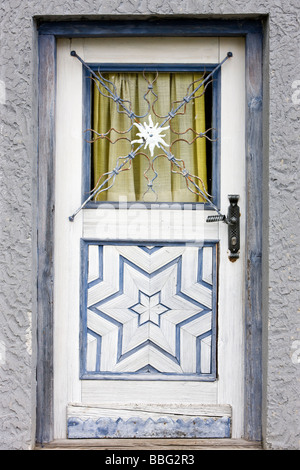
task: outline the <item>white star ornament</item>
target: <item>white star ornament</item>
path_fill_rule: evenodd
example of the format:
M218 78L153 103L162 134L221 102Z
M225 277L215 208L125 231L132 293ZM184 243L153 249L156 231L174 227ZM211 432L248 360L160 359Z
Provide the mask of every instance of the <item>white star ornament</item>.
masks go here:
M154 125L151 116L149 116L149 125L145 122L142 124L133 123L138 128L139 132L136 134L141 138L136 140L131 141L131 144L138 143L145 143L144 148L145 150L149 146L150 153L153 158L154 148L160 146L159 144L166 146L170 146L162 138L166 136L161 134L162 131L169 129L170 126L163 127L158 129L158 122Z

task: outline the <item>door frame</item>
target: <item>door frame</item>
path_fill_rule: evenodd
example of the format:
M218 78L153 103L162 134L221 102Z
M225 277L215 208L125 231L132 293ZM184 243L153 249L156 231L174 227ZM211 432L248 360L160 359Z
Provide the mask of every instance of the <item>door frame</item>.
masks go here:
M246 47L245 75L246 79L246 183L246 205L245 294L245 396L244 437L249 440L261 441L262 435L262 238L263 216L262 186L263 180L263 20L217 20L203 19L169 20L161 19L129 21L121 20L85 21L40 22L38 26L39 66L38 70L39 86L38 119L38 173L37 256L38 260L37 281L37 419L36 440L40 443L50 442L53 438L53 327L54 243L55 179L55 112L56 90L56 39L63 37L109 37L132 36L244 36Z

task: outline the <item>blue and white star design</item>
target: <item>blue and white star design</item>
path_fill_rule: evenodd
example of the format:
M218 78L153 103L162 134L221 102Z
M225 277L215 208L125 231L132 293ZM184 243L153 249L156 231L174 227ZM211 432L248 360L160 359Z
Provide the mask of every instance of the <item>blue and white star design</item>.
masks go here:
M164 313L170 309L160 303L161 292L158 292L150 296L140 291L139 294L139 303L130 308L139 315L138 323L140 327L140 325L149 321L159 326L160 326L160 316Z
M90 244L87 251L88 265L87 301L84 313L86 323L83 352L85 356L86 374L105 375L117 378L123 374L135 376L147 374L154 378L158 374L168 378L190 375L201 376L212 373L212 362L215 337L215 317L213 272L214 247L177 246L143 247L128 245L104 245Z

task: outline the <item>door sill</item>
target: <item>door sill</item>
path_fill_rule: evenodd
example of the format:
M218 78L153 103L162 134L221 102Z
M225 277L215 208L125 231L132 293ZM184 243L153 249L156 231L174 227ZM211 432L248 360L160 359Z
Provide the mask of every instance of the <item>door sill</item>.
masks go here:
M174 439L150 439L141 439L137 438L133 439L114 439L107 438L103 439L77 439L55 440L49 443L36 445L35 450L130 450L137 451L144 450L148 451L155 450L262 450L262 446L260 442L249 441L242 439Z

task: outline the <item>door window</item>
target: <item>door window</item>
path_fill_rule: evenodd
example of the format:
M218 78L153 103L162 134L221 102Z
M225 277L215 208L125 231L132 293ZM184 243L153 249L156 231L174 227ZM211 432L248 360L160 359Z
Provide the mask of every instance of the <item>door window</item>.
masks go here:
M207 166L211 167L211 154L207 141L211 142L213 132L211 120L211 81L205 81L205 74L201 72L161 72L159 66L156 71L130 72L117 72L97 73L96 78L92 77L93 83L92 128L91 134L92 146L92 190L96 190L94 201L118 201L120 196L126 197L128 201L159 202L199 202L195 187L187 186L186 180L181 177L184 169L188 169L189 173L196 176L200 187L207 195ZM111 175L106 184L100 185Z

